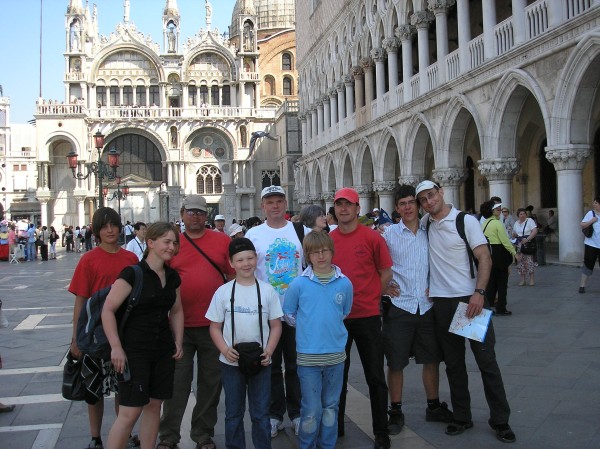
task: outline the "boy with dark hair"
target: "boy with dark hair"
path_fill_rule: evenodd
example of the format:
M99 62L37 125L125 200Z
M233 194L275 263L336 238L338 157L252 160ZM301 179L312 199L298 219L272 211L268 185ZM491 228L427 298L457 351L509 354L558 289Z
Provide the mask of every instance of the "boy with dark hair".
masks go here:
M85 253L81 258L75 269L68 291L75 295L75 300L73 316L73 330L70 350L73 357L80 359L82 354L77 346L77 325L80 312L89 297L95 292L113 284L123 269L138 262L136 255L119 247L118 240L122 226L118 212L108 207L102 207L95 212L92 221L92 230L99 243L93 250ZM92 439L88 447L92 449L103 449L101 430L104 407L103 399L94 404L88 403L88 411L90 430ZM110 360L101 360L103 384L102 392L106 396L117 389L117 384ZM118 412L118 395L115 399L115 407Z
M226 447L245 448L244 416L246 396L248 397L249 409L252 422L252 438L255 449L267 449L271 447L270 423L269 413L271 382L271 358L281 335L282 324L280 319L283 314L279 300L279 296L271 285L256 278L257 253L253 244L248 238L236 238L229 245L230 265L236 270L236 279L225 284L217 289L205 316L210 320L210 335L220 354L219 358L222 372L223 387L225 392L225 429ZM243 373L239 362L241 349L236 345L242 343L259 343L262 350L260 356L260 368L256 374Z

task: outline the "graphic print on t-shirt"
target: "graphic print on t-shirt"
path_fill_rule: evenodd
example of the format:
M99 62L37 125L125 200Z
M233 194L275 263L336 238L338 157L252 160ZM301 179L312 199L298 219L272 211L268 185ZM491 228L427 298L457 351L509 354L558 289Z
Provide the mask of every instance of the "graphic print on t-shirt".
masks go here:
M299 253L295 245L286 239L277 238L268 248L265 259L266 271L268 279L267 280L275 289L279 295L283 295L287 289L292 280L298 276L298 263Z

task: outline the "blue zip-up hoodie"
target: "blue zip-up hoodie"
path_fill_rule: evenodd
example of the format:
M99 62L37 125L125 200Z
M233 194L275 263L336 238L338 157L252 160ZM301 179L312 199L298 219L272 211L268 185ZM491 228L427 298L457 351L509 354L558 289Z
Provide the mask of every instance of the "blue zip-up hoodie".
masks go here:
M331 281L325 285L321 284L310 266L298 277L291 283L284 297L283 311L287 323L293 325L293 320L295 316L296 326L296 345L298 353L309 354L327 354L344 352L348 334L343 322L344 318L349 314L352 306L353 290L350 280L342 274L338 266L332 265L335 270L335 274Z

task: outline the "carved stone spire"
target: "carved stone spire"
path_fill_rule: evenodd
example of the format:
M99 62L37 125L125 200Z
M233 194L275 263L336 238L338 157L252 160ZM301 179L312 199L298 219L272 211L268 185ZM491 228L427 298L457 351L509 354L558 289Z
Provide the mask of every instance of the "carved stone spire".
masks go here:
M164 16L176 17L180 16L176 0L166 0L166 4L163 13Z
M67 12L69 14L84 14L84 8L83 8L81 0L70 0L69 7L68 5Z

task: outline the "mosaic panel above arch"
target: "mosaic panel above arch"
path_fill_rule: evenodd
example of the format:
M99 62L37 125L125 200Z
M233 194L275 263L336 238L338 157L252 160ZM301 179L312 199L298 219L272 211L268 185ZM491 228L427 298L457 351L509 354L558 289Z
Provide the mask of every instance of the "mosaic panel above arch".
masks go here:
M232 146L229 140L224 134L213 128L204 128L194 135L191 140L189 147L190 159L195 160L205 158L212 158L220 160L228 159L232 159Z

